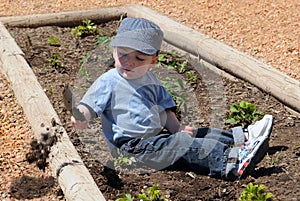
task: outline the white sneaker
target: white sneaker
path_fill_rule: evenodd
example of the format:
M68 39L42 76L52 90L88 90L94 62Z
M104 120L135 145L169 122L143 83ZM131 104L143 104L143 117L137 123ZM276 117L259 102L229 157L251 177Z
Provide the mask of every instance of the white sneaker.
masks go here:
M269 146L269 141L267 140L269 139L264 136L258 136L255 140L249 141L248 140L245 144L240 147L239 152L239 165L237 173L238 173L240 179L242 177L254 170L256 164L260 162L266 154L268 150Z
M258 121L253 125L249 125L247 129L248 135L248 141L250 141L254 140L260 136L264 136L268 139L272 130L273 122L273 116L271 115L265 115L262 119Z

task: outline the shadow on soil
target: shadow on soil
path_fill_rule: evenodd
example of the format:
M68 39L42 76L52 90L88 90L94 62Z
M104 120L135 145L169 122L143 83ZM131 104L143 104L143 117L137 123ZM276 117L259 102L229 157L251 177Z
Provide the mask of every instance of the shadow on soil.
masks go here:
M269 155L273 155L277 153L279 151L285 151L289 148L286 146L272 146L274 147L269 147L268 154Z

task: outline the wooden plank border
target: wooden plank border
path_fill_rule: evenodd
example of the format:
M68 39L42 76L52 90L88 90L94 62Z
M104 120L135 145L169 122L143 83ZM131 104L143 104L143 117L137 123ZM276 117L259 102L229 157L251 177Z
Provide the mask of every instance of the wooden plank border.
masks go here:
M110 8L105 8L89 10L74 11L70 11L58 13L44 14L28 15L24 16L0 17L0 21L6 26L13 27L29 27L52 26L76 26L82 22L82 20L90 19L95 23L101 23L119 19L121 15L126 15L126 11L124 7L114 7Z

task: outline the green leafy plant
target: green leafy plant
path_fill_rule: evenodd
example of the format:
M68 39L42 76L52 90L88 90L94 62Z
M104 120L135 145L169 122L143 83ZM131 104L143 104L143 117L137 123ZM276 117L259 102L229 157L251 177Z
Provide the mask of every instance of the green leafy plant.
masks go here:
M173 70L180 74L183 74L187 81L190 86L196 85L199 79L199 78L197 73L191 69L187 60L182 58L178 55L172 51L169 52L161 53L158 55L158 60L157 62L158 66L166 66L168 69Z
M80 66L82 66L89 61L90 57L91 57L90 53L87 53L84 57L80 62Z
M161 80L163 81L161 81L163 85L170 94L175 102L177 107L177 111L176 112L178 116L181 111L182 108L185 115L186 114L188 110L187 107L188 98L188 94L186 92L185 84L183 80L179 78L178 79L170 78L166 77L168 78L162 79Z
M64 67L63 64L59 59L61 56L58 54L53 54L50 59L47 60L49 61L51 66L57 68L55 67L62 68Z
M239 125L243 127L244 128L251 124L255 121L259 120L263 117L264 113L264 112L257 109L256 106L256 105L249 103L246 101L242 101L238 104L234 104L230 106L230 113L228 117L225 122L227 124L231 124L229 125L235 126Z
M273 194L271 193L267 193L264 191L265 187L264 185L252 185L254 184L250 182L249 184L248 182L248 187L244 189L242 193L239 198L239 201L271 201L273 197Z
M161 65L163 64L167 66L167 67L171 69L175 69L178 73L182 74L189 70L191 70L190 69L187 64L188 64L187 60L184 60L180 59L180 57L172 51L165 53L158 54L158 60L157 64Z
M102 35L100 35L102 36L98 35L95 37L97 38L96 45L103 44L110 44L111 40L112 42L113 37L108 36L105 30L103 30L101 31Z
M93 79L91 78L92 76L91 74L84 65L86 63L89 61L91 55L88 52L85 57L80 61L80 67L79 72L80 76L85 77L86 81L89 82Z
M116 201L134 201L134 197L133 197L129 194L123 194L123 197L116 199Z
M120 156L114 159L114 167L130 166L134 164L135 163L135 159L132 157L128 157L121 155Z
M51 37L49 38L48 39L48 44L51 46L57 46L57 47L61 46L59 39L55 37Z
M156 63L161 64L169 65L172 66L170 67L175 66L176 62L173 60L180 57L175 53L173 52L175 51L169 51L171 52L167 52L165 53L163 52L158 55L158 62Z
M166 200L163 195L162 196L161 190L158 189L158 185L156 184L147 189L147 194L145 193L139 194L138 197L140 201L166 201ZM134 201L134 197L133 197L129 194L123 194L123 197L121 198L116 199L116 201Z
M90 20L84 20L82 21L83 25L80 25L72 29L71 32L77 39L80 38L90 35L95 35L97 32L97 26L95 26L93 22Z
M52 88L48 89L48 92L52 95L53 95L55 91L53 90L55 89Z
M143 201L164 201L166 200L163 195L162 196L161 190L158 189L158 185L157 184L153 185L154 186L148 188L147 191L148 195L144 194L146 193L140 194L139 195L139 199Z
M278 163L279 161L280 156L282 152L280 151L278 152L277 152L273 155L275 156L269 156L271 155L267 154L267 160L268 158L267 164L271 166L272 166Z
M186 71L186 76L188 80L188 81L191 85L196 84L199 79L197 75L194 71L188 71L187 73Z
M189 70L190 70L187 64L188 63L185 59L185 61L178 63L175 68L178 72L178 73L182 74Z

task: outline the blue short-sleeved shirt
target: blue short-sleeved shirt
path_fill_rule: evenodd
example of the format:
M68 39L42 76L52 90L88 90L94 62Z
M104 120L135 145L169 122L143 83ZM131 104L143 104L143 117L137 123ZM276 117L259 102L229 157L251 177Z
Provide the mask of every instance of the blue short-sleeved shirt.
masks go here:
M92 85L84 96L80 103L89 106L99 117L101 114L102 128L104 134L108 140L113 141L122 137L142 137L156 135L161 131L165 122L162 117L165 110L170 108L174 108L175 104L172 97L160 83L156 76L151 72L147 72L143 77L132 80L128 80L122 77L116 68L110 70L98 78Z

